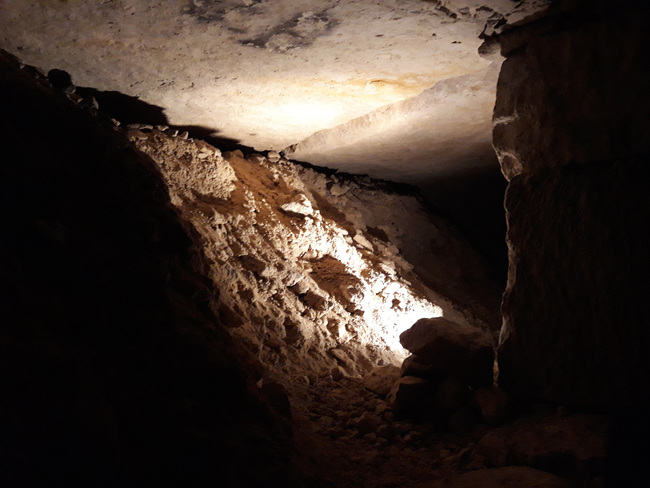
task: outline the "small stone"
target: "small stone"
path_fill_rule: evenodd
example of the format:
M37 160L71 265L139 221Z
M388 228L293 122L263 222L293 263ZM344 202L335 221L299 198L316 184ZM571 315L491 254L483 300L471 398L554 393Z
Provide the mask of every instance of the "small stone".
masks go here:
M364 248L374 252L374 248L371 242L359 231L353 238L354 243L355 242Z
M156 125L156 129L162 132L167 132L165 131L169 130L169 126L165 125Z
M273 163L277 163L281 159L281 155L276 151L269 151L266 156L269 161Z
M146 134L145 134L139 130L129 130L127 133L127 137L130 139L143 140L147 140L148 138Z
M400 435L404 435L408 433L412 429L410 425L404 422L397 422L393 425L393 429L394 427L396 433Z
M379 437L384 438L388 440L392 440L395 438L396 434L394 427L389 425L383 424L378 427L376 432Z
M337 366L332 369L330 373L332 377L333 380L338 382L346 377L345 373L341 367Z
M349 417L349 413L345 411L341 410L337 411L334 414L335 417L340 420L344 420L348 418Z
M57 69L52 69L47 73L47 77L53 87L54 88L67 94L71 94L75 91L75 87L72 82L70 74L63 70Z
M91 96L90 98L83 98L79 104L79 106L85 109L90 109L97 110L99 109L99 105L95 97Z
M186 140L189 138L189 134L188 131L182 131L184 132L180 133L178 137L179 137Z
M371 432L375 432L383 422L381 418L374 414L367 412L365 412L359 420L357 424L357 428L360 434L363 435Z
M266 378L264 378L257 384L261 383L260 387L262 396L267 403L275 410L286 418L288 419L292 419L292 413L288 394L284 386L277 382Z
M452 452L450 450L446 449L440 449L439 453L439 457L442 459L444 459L451 456Z
M304 195L300 194L292 201L284 204L280 206L281 210L288 214L292 214L300 216L309 216L313 215L314 211L311 203L308 198Z
M389 393L395 381L399 379L399 367L392 365L387 365L376 367L371 371L369 375L363 378L362 383L367 389L385 398Z
M348 192L350 188L349 187L344 187L339 184L335 184L330 188L330 192L334 197L343 195Z

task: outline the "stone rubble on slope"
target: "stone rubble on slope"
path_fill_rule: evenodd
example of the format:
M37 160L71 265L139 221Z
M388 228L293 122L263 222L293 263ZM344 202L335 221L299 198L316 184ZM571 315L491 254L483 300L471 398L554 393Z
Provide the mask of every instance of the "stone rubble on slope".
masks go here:
M132 142L155 161L168 185L172 201L201 238L204 273L211 278L220 294L212 299L212 307L265 372L281 376L289 385L295 375L318 376L338 368L344 375L357 376L369 372L375 365L398 364L406 355L399 342L399 334L420 318L446 315L461 323L491 329L487 316L425 284L416 271L427 277L434 274L447 281L441 292L462 285L462 278L447 270L464 267L477 282L484 277L480 262L469 250L460 258L432 251L428 244L432 241L452 243L459 242L439 221L432 221L414 196L389 191L384 183L331 175L270 155L253 154L245 157L240 150L224 154L202 141L173 138L155 129L129 134ZM403 248L421 261L414 267L399 249Z

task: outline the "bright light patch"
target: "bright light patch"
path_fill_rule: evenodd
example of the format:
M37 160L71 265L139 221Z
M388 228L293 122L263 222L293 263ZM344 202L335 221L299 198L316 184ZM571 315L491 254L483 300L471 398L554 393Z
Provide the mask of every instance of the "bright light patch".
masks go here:
M290 101L274 108L274 118L289 120L302 126L312 126L322 128L332 127L340 123L341 117L345 114L345 109L341 105L330 102L311 100L302 100L298 102Z
M383 341L388 348L405 356L409 354L402 346L399 339L400 334L410 328L414 323L423 318L443 317L443 312L440 307L422 298L414 297L411 291L399 282L392 282L388 288L396 290L394 292L381 295L368 293L364 301L369 307L377 310L373 315L374 320L369 320L368 324Z

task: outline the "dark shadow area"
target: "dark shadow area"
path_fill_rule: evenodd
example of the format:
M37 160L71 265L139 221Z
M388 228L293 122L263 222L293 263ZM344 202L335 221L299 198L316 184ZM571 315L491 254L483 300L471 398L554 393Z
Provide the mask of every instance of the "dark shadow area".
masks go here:
M486 168L423 180L419 186L425 199L435 212L449 220L459 228L473 246L486 260L490 266L495 280L505 286L508 264L506 240L506 222L503 201L507 182L501 173L498 163L495 159L494 165Z
M137 97L130 96L116 91L103 91L88 87L76 87L75 93L84 98L89 98L94 97L98 102L100 109L103 114L119 121L125 125L133 123L144 123L152 125L167 125L168 121L163 108L155 105L144 102Z
M150 160L128 146L123 134L112 130L106 120L76 106L4 52L0 50L0 219L4 225L0 237L0 416L0 487L205 487L314 486L313 480L300 484L291 467L289 438L249 387L247 371L235 355L232 340L208 306L211 284L192 269L191 241L169 204L169 197Z
M194 125L187 125L177 126L170 126L170 129L177 130L181 133L187 130L189 137L203 140L208 143L218 148L223 151L229 151L240 150L245 153L255 152L254 148L240 144L239 140L220 136L218 134L218 130L213 129L206 127Z
M180 133L187 131L191 138L201 139L224 151L241 150L245 152L253 152L252 148L243 145L236 139L218 136L218 129L194 125L170 125L162 107L147 103L137 97L131 96L115 91L103 91L88 87L77 87L75 93L85 99L94 98L98 103L100 113L108 117L118 120L121 124L126 125L135 123L146 124L154 126L160 125L169 127L172 131L176 130ZM57 81L60 76L57 72Z

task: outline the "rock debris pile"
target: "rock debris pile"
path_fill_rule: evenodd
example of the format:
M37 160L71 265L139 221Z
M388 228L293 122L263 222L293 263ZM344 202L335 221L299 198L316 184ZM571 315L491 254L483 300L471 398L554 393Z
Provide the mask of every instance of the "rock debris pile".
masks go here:
M200 250L202 272L214 282L216 292L210 304L248 355L258 361L263 376L272 376L285 385L312 381L321 374L361 376L377 365L399 364L406 354L399 342L399 334L421 318L445 315L474 329L495 330L495 324L486 306L463 299L467 294L463 280L478 283L487 281L479 258L449 230L443 221L427 214L415 195L390 190L389 184L361 177L340 175L287 161L276 153L244 155L241 151L225 153L203 141L172 136L156 128L133 125L126 128L127 135L137 148L152 158L167 183L172 202L195 232Z

